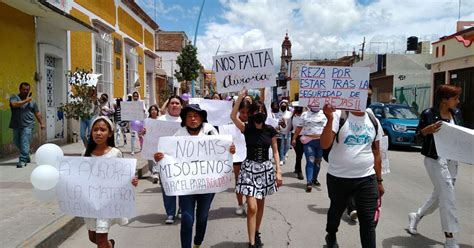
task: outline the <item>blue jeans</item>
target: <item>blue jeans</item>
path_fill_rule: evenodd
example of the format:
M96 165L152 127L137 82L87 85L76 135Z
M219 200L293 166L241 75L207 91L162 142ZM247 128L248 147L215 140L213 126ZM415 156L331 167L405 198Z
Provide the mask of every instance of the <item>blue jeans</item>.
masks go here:
M196 231L194 239L194 245L201 245L204 238L205 233L207 225L208 217L211 204L215 195L213 192L208 194L199 194L179 196L179 203L182 213L180 236L181 240L181 248L191 248L192 245L191 240L192 240L193 226L196 211Z
M163 188L163 186L160 179L160 185L162 189L162 196L165 209L167 216L173 216L173 218L176 214L176 196L167 196Z
M314 139L309 142L310 143L304 144L304 152L306 160L306 175L307 183L311 183L312 178L313 179L317 180L320 169L320 165L322 156L322 150L319 139Z
M23 128L14 128L13 131L13 139L14 143L20 151L19 162L21 163L25 163L29 162L29 156L30 146L33 128L31 127L27 127Z
M279 147L279 151L280 161L285 161L285 156L288 151L291 144L291 133L286 134L280 133L280 137L279 142L281 142Z
M87 147L88 141L89 136L90 138L92 120L90 119L81 119L80 124L80 136L82 140L85 147Z

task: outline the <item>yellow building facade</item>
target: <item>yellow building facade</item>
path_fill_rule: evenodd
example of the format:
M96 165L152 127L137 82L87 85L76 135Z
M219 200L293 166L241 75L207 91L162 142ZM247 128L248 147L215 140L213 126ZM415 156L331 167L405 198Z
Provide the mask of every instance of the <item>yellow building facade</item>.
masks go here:
M156 102L154 95L155 59L154 49L155 45L155 32L159 27L133 0L103 0L99 1L81 0L75 0L71 7L70 14L97 29L98 33L70 32L71 69L79 68L101 74L97 88L99 93L107 93L110 99L119 97L123 98L137 90L148 105Z
M155 43L155 31L160 27L132 0L43 0L37 1L15 0L1 0L0 5L0 50L3 59L0 60L0 158L10 154L14 154L18 151L13 144L13 133L9 126L11 115L9 100L11 96L19 93L19 83L24 82L30 83L34 100L38 105L47 129L41 130L37 125L33 133L32 146L33 150L43 143L52 143L63 144L71 141L75 133L79 133L79 125L77 121L65 119L62 113L58 112L58 106L68 101L69 89L66 76L67 72L82 69L100 74L97 86L98 93L107 93L111 101L118 97L125 98L134 91L138 91L148 106L156 102L155 93L155 60L158 56L154 53Z

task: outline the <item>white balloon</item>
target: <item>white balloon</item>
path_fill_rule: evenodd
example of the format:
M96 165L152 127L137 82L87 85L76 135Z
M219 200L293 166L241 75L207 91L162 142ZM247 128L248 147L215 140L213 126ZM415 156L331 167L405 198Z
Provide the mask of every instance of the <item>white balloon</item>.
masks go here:
M56 167L57 167L58 162L64 155L64 154L61 148L55 144L49 143L48 143L39 147L35 154L36 164L39 165L52 165Z
M47 203L52 202L56 199L56 187L51 188L53 189L47 190L41 190L34 188L33 189L33 194L38 201Z
M32 172L31 177L31 183L33 184L34 188L41 190L48 190L54 188L57 184L59 180L59 172L54 166L50 165L40 165L35 168Z

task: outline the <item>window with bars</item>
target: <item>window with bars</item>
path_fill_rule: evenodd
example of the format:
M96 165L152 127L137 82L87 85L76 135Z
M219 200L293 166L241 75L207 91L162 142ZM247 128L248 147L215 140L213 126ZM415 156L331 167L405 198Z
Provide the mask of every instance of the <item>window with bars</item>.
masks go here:
M95 33L95 68L94 73L103 75L98 78L97 87L97 93L108 93L109 97L113 96L113 82L112 80L113 76L112 49L112 38L110 34L104 33Z
M135 49L136 48L128 48L126 52L126 67L125 65L126 72L126 76L127 94L130 94L136 90L135 85L135 84L138 79L138 64L137 66L138 60L138 55Z

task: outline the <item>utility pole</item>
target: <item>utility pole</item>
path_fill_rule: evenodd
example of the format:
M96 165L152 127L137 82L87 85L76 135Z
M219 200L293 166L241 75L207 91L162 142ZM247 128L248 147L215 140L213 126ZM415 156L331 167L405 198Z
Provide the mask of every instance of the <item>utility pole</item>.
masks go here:
M361 45L362 45L361 53L362 51L361 60L364 60L364 56L365 42L365 37L364 35L363 42Z
M461 6L461 0L459 0L458 11L458 22L460 20Z
M199 25L202 12L205 2L205 0L203 0L200 10L196 26L195 30L194 41L194 47L196 47L196 42L198 30ZM192 90L191 94L194 99L195 96L195 80L192 80Z

